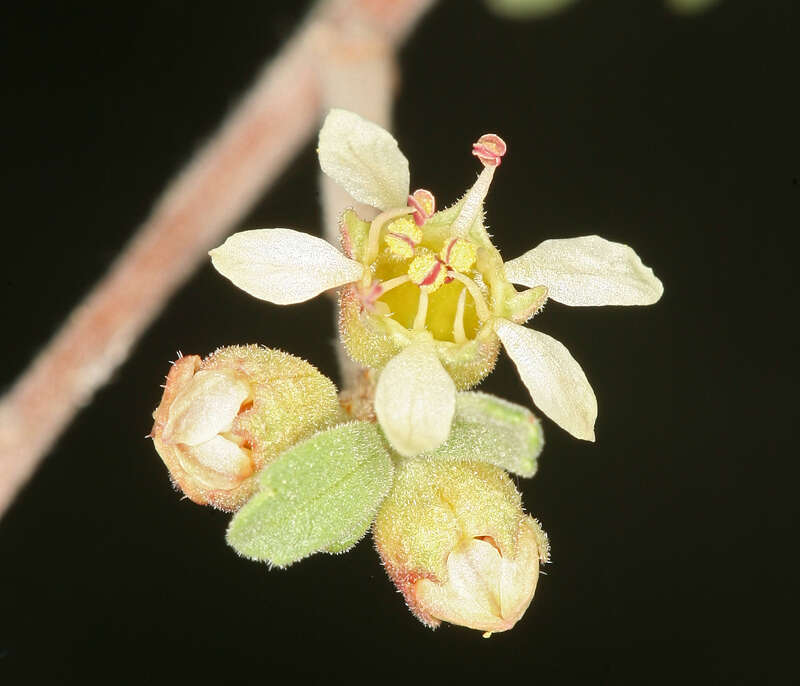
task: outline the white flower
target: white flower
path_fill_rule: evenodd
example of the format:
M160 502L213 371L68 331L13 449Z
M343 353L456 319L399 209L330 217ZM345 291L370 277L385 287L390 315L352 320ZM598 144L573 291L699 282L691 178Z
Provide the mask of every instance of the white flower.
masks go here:
M344 212L341 224L344 254L320 238L284 228L247 231L235 234L210 254L215 267L235 284L256 297L278 304L300 303L324 291L342 287L342 334L347 350L358 363L383 370L376 389L375 407L379 422L394 448L404 456L435 449L447 438L457 391L475 385L492 370L500 341L516 365L522 379L539 409L576 437L592 441L597 410L595 396L581 368L562 345L545 334L520 326L542 308L547 296L569 305L645 305L659 300L663 285L629 247L594 236L546 241L519 258L504 264L483 225L483 202L507 146L493 133L481 137L472 150L485 167L471 189L455 205L434 214L435 200L429 191L419 190L410 196L408 163L393 137L380 127L344 110L331 110L320 133L318 153L322 170L343 186L355 200L376 207L381 213L369 224L350 211ZM511 283L530 287L518 293Z

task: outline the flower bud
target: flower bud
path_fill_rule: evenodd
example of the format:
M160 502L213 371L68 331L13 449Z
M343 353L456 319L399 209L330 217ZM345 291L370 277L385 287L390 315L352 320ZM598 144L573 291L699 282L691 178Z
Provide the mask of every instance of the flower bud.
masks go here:
M258 489L254 475L280 453L318 430L330 426L339 412L335 385L306 361L282 352L252 345L222 348L203 360L197 355L184 356L175 362L168 376L161 402L153 415L155 422L151 433L156 449L169 470L173 483L195 502L234 512Z
M441 462L430 460L406 460L398 470L393 487L380 509L373 530L376 546L389 576L403 594L410 609L424 623L434 629L443 621L489 632L508 630L521 618L531 601L537 584L540 563L548 560L548 539L534 519L523 513L519 494L507 474L496 466L472 462Z

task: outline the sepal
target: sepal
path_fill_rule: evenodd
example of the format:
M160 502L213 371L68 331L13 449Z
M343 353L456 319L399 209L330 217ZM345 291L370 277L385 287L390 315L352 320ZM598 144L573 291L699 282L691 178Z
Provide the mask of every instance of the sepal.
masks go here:
M457 394L455 415L448 440L436 450L419 456L419 458L449 461L472 461L489 463L522 477L531 477L537 472L537 459L544 447L544 437L540 421L526 408L485 393L475 392L462 392Z

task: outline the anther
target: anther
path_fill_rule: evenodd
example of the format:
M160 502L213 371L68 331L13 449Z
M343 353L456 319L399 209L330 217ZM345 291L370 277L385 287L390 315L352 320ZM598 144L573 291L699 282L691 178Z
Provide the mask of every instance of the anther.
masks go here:
M392 220L405 215L411 214L414 209L407 207L387 210L379 214L371 223L368 235L367 247L364 265L370 265L378 255L380 234L383 225Z
M402 259L411 259L414 255L415 249L417 245L422 239L422 232L411 218L407 216L403 216L391 222L387 228L389 232L384 239L390 253Z
M417 226L422 226L425 222L435 211L435 198L430 191L423 189L418 189L413 194L408 196L408 206L415 210L412 216Z
M439 254L440 258L445 262L447 266L456 271L463 272L470 270L475 263L477 255L477 248L474 243L466 239L458 237L454 237L447 241Z
M458 299L453 328L453 335L455 343L462 343L467 341L464 326L464 317L467 288L463 288Z
M447 274L447 269L441 260L435 255L429 251L424 250L411 261L408 270L408 275L413 283L417 285L423 290L429 293L438 289L445 281Z
M425 329L429 300L428 293L422 287L419 294L418 309L413 324L413 329L416 331L421 331Z

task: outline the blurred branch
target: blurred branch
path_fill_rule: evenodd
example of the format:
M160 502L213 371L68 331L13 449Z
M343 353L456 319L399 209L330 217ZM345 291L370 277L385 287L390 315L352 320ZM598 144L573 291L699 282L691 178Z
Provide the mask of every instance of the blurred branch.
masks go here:
M397 75L393 52L385 41L377 40L374 33L356 24L351 23L336 27L336 31L319 36L326 59L321 60L322 109L341 108L349 110L391 131L391 113ZM377 215L377 209L355 201L342 186L320 171L319 177L322 205L323 233L328 242L338 246L340 242L339 217L344 208L353 207L362 218L369 220ZM344 391L355 391L364 378L363 369L346 354L339 341L336 349L339 371L339 388ZM335 316L338 329L338 305Z
M126 358L137 339L175 291L206 256L206 252L228 232L279 175L314 131L322 109L330 102L324 91L338 60L326 60L328 53L348 48L341 39L351 35L368 36L374 50L389 55L434 0L323 0L275 59L265 67L249 91L211 139L168 185L149 216L108 272L69 317L59 331L0 402L0 516L69 422ZM387 93L367 89L361 97L373 99L388 111ZM329 74L324 85L320 74ZM351 56L358 62L358 49ZM388 78L381 88L390 86Z

